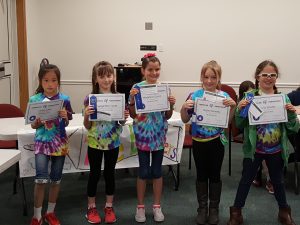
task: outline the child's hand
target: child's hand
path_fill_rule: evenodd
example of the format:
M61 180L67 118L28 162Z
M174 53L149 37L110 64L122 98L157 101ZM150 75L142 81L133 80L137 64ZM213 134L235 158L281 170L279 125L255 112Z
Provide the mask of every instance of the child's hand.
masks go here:
M238 109L240 110L246 106L251 102L245 99L244 99L240 101L238 105Z
M90 115L94 113L95 111L93 107L93 106L90 105L86 107L84 111L84 116L88 117Z
M64 118L62 119L68 120L68 117L67 112L65 108L63 108L63 109L59 111L59 117Z
M168 100L170 103L171 108L173 108L173 106L174 106L176 102L176 98L174 96L170 95L168 98Z
M183 104L182 108L186 109L184 110L189 110L193 108L194 106L194 101L190 99L189 99Z
M130 91L130 104L134 104L135 102L134 97L138 92L139 94L139 90L136 88L132 88Z
M292 112L296 112L296 107L291 104L292 103L287 103L285 106L286 109Z
M227 98L223 100L223 104L226 106L230 106L232 108L236 106L236 102L231 98Z
M43 120L42 122L40 118L37 118L31 125L32 128L35 129L36 129L45 124L45 123Z
M128 110L124 110L125 119L126 121L129 116L129 111Z

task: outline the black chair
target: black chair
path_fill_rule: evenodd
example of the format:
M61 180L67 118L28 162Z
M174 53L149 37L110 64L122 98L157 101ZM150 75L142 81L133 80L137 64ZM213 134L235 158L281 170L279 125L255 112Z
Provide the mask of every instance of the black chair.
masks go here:
M300 183L300 177L298 163L300 160L300 129L297 134L290 135L289 138L294 150L294 152L289 155L288 163L294 163L294 182L295 194L298 195L300 190L300 186L299 181Z

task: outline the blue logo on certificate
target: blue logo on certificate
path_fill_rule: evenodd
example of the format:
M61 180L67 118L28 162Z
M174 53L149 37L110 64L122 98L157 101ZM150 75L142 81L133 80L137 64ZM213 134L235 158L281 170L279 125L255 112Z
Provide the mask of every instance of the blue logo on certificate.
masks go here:
M93 119L97 119L97 97L95 96L91 96L89 100L91 106L93 106L94 112L94 113L90 115L90 118Z
M198 115L197 118L198 121L203 121L203 116L202 115Z
M35 117L34 115L29 118L30 121L34 121L36 119L36 115Z

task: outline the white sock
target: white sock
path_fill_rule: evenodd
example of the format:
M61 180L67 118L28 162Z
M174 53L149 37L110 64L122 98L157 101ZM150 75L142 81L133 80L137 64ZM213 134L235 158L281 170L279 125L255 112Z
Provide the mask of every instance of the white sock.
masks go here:
M34 208L34 213L33 217L39 220L40 220L42 216L41 215L42 207L36 208L35 206Z
M107 203L106 201L105 208L108 207L110 207L111 208L113 204L111 203Z
M47 215L49 213L53 213L56 205L56 203L54 203L48 202Z

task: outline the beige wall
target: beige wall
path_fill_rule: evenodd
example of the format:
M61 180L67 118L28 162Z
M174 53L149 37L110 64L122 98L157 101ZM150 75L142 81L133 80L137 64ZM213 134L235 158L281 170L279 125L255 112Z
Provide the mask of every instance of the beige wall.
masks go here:
M291 90L300 85L300 67L298 66L300 57L300 20L298 10L300 6L300 1L260 0L247 1L235 0L219 0L207 1L191 0L187 1L155 0L150 1L142 0L121 1L117 0L53 0L49 1L41 0L26 0L29 75L31 95L35 87L38 68L41 58L48 57L51 62L57 64L62 72L63 90L80 104L86 93L91 90L85 85L91 78L91 68L98 60L109 60L114 66L121 62L132 63L139 61L145 52L139 50L139 44L152 44L162 46L163 51L158 51L157 54L162 63L161 81L172 83L176 83L174 94L178 96L180 105L191 88L186 83L199 83L199 72L203 64L211 59L215 59L221 64L223 71L222 81L237 86L242 80L251 79L257 64L265 59L272 59L279 65L282 75L278 82L281 86ZM153 22L153 30L147 32L144 28L145 22ZM74 81L85 84L82 88L81 85L69 86Z

